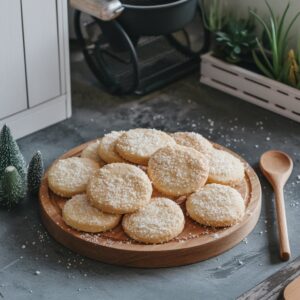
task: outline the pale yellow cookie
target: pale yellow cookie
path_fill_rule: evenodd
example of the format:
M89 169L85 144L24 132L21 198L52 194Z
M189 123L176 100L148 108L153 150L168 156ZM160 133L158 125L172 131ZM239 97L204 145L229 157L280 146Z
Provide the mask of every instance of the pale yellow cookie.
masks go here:
M146 205L135 213L125 215L123 218L122 225L125 233L133 239L137 241L149 244L164 243L178 236L184 228L185 220L184 215L178 204L167 198L152 198L151 202Z
M99 164L96 162L88 158L71 157L66 159L61 159L54 163L54 164L50 169L48 173L48 183L49 187L54 193L63 197L71 197L77 194L84 193L86 190L87 183L89 179L98 168L99 170Z
M244 178L244 165L240 160L229 153L222 150L215 149L211 152L210 161L210 168L209 173L208 182L212 183L216 183L232 185L237 184Z
M209 155L213 148L212 144L205 138L200 134L193 132L177 132L170 135L173 137L177 144L188 147L190 147L204 154L205 154Z
M240 193L236 190L229 186L217 184L208 184L196 192L190 195L186 203L186 208L189 215L192 219L201 224L204 225L216 227L225 227L234 225L242 219L245 213L245 206L244 201Z
M112 132L105 135L101 140L99 144L98 151L99 156L106 162L109 163L121 162L125 162L125 160L117 153L115 149L115 145L117 140L124 132L125 131L112 131Z
M106 231L112 229L117 226L121 219L121 215L111 214L105 213L90 205L85 194L81 194L73 197L67 201L63 208L62 213L63 219L65 223L75 229L80 231L89 232L93 233Z
M189 194L194 192L205 184L207 180L209 169L209 162L207 157L194 149L184 146L177 145L173 146L168 146L160 149L151 156L148 166L148 174L155 188L159 191L166 195L173 196L180 196Z
M126 132L120 137L116 143L116 151L125 159L136 164L147 165L149 159L151 155L161 148L170 145L175 145L174 139L167 134L161 131L153 129L149 129L137 128L138 129L133 129Z
M101 140L97 140L96 142L91 143L85 148L83 150L81 154L81 157L86 158L92 159L98 163L101 168L103 166L107 163L103 160L102 160L98 154L98 149L100 141Z
M109 164L98 170L90 180L87 189L88 197L92 205L100 209L105 212L121 214L133 212L139 209L150 201L152 192L152 186L150 181L146 174L139 168L133 165L122 163L112 163L114 164Z

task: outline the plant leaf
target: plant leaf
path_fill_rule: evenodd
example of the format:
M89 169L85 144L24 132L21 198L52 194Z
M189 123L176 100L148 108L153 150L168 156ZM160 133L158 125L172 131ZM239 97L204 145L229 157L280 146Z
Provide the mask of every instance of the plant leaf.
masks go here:
M256 54L254 50L252 52L254 61L257 66L267 77L275 79L274 78L274 77L272 73L261 63Z
M259 41L260 40L256 39L259 49L266 63L268 68L269 68L272 73L273 71L273 67L270 62L267 56L263 47Z
M290 3L288 3L280 20L279 26L278 29L278 38L281 39L282 30L283 30L284 21L286 17L286 15L289 9L290 5ZM279 43L279 40L278 41Z
M270 31L267 25L261 17L252 10L250 10L250 12L259 22L263 27L265 30L268 36L270 43L272 39Z
M274 13L268 1L266 0L265 1L265 2L269 10L271 17L271 18L274 22L276 30L277 28L277 21L275 17ZM288 5L289 7L289 4Z

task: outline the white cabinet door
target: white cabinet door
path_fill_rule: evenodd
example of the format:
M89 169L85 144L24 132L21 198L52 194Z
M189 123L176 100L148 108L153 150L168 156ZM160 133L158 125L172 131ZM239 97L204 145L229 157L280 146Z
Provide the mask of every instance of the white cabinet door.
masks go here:
M57 16L56 0L22 0L23 22L25 46L25 58L26 62L27 78L29 105L31 107L35 106L41 103L54 98L61 94L60 79L59 52Z
M0 0L0 119L18 112L27 108L26 80L25 77L24 50L23 46L22 23L20 0Z

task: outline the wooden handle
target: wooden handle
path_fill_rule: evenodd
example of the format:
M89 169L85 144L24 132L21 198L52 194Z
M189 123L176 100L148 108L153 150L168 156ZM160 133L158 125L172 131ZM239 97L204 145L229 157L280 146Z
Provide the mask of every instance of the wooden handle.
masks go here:
M290 247L289 243L287 226L285 208L283 191L283 187L278 187L275 189L276 199L275 197L276 207L277 219L280 244L280 255L282 260L285 261L289 260L290 256L291 256Z

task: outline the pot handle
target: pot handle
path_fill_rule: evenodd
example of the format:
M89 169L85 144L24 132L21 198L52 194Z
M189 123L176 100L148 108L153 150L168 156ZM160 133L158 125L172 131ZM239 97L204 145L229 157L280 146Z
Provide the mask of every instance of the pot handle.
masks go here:
M98 0L99 4L101 4L100 15L99 13L100 17L99 18L104 21L109 21L114 19L120 15L124 9L123 5L122 4L119 0Z

